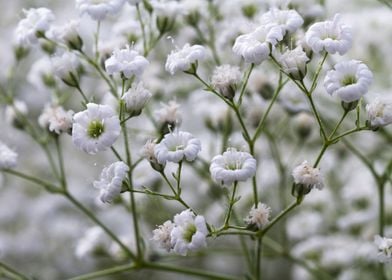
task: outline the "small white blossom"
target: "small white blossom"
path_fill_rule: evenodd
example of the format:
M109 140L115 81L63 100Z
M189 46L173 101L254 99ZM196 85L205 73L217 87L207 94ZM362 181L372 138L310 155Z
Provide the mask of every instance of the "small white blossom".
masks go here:
M75 250L75 255L80 259L82 259L90 256L100 249L106 249L109 245L109 241L101 227L96 226L91 228L90 228L86 231L84 235L77 243Z
M340 15L336 14L333 21L328 21L315 23L311 26L309 28L305 35L306 42L311 48L314 52L318 53L324 50L331 54L335 54L337 52L341 55L345 54L352 46L352 32L350 27L343 24L339 24Z
M29 83L30 83L37 88L37 90L43 91L46 87L50 87L55 85L59 80L57 78L53 73L53 70L51 61L47 56L43 56L43 57L37 60L33 63L27 76L27 79Z
M301 27L304 22L304 21L300 15L294 10L280 10L276 8L272 8L261 16L261 23L265 25L272 24L279 26L284 31L283 33L289 32L292 33L296 31L299 27Z
M293 169L292 174L295 184L298 184L303 185L309 189L307 190L309 190L315 187L321 190L323 187L323 180L322 175L319 169L317 168L312 167L306 160L299 165Z
M234 98L236 84L240 82L242 74L241 73L239 67L226 64L225 65L217 66L215 69L211 78L211 85L216 89L224 96L228 98Z
M114 50L112 56L105 61L105 67L108 74L113 74L118 73L123 74L127 79L134 75L138 78L142 75L145 69L149 63L147 59L143 56L139 55L137 51L129 48L127 45L126 48Z
M52 60L52 67L55 75L61 79L65 83L70 86L77 86L79 82L79 77L78 70L81 65L79 60L75 54L71 52L66 52L61 55L52 57L51 62Z
M165 68L168 72L172 75L179 71L185 71L189 70L192 64L199 60L205 59L206 55L206 51L204 47L200 45L195 45L191 46L187 42L182 49L173 50L168 56L166 61Z
M374 238L374 242L378 248L379 251L378 256L377 255L379 261L385 263L392 263L392 239L390 238L382 237L378 235L377 234Z
M206 237L208 233L206 223L204 217L199 215L197 217L190 209L186 209L179 214L174 215L174 223L175 225L171 232L171 244L173 251L181 255L186 255L188 250L193 251L206 246Z
M152 240L155 242L162 248L169 252L172 248L171 239L171 233L174 227L174 224L169 220L165 222L164 221L163 225L158 226L158 228L154 230L153 231L153 235Z
M240 152L233 148L229 148L228 150L221 155L217 155L212 159L210 167L210 172L212 177L216 182L221 183L225 185L231 185L233 182L244 181L254 176L256 172L256 160L249 153L245 152Z
M38 36L37 38L38 33L44 33L49 30L51 22L54 22L55 17L51 10L44 8L38 8L36 9L32 8L28 10L23 10L24 14L25 14L25 18L20 21L15 31L16 39L17 43L23 46L27 46L38 42Z
M392 100L388 99L384 99L376 98L374 101L366 105L366 110L368 115L370 127L375 128L388 125L392 123Z
M241 35L236 38L233 48L233 52L238 55L243 57L245 62L258 64L265 60L269 58L271 47L276 45L278 41L283 39L282 29L275 25L262 25L252 32L247 34Z
M83 42L78 32L79 28L80 22L79 20L71 20L64 25L65 26L56 27L52 32L54 37L57 38L67 45L72 49L80 50L83 44Z
M201 149L201 141L188 132L178 131L174 131L176 132L166 134L160 143L156 145L154 153L157 160L159 164L164 164L168 161L177 163L185 159L188 161L194 161Z
M181 4L179 1L165 0L151 0L151 4L157 16L161 17L174 18L183 12L182 2Z
M17 163L18 154L11 149L5 144L0 141L0 169L7 169L16 167Z
M133 83L132 87L127 91L125 93L123 97L122 98L125 102L126 106L126 110L132 115L139 115L147 102L151 98L152 94L145 88L143 82L139 82L137 83Z
M305 77L306 73L306 64L309 60L309 59L306 54L303 50L301 46L297 46L294 50L290 50L286 51L283 55L280 56L279 61L282 67L283 71L290 75L295 79L297 80L301 80Z
M165 104L166 103L161 103L161 108L155 112L156 115L158 119L158 122L162 124L166 124L179 125L182 121L182 117L179 110L180 106L177 102L172 100L173 101L169 101L169 103Z
M121 129L119 119L114 110L110 107L106 105L100 105L92 103L87 103L87 109L81 112L76 113L73 117L74 121L72 129L72 138L73 142L77 147L90 154L96 154L96 153L107 149L112 146L120 134Z
M71 110L65 111L63 107L49 104L45 106L43 111L39 117L38 122L41 127L49 129L49 131L59 134L70 131L72 126L72 117L74 112Z
M347 103L359 100L363 95L367 93L369 87L373 80L373 74L365 64L360 61L356 60L352 60L348 61L343 61L338 63L334 66L334 70L328 71L324 80L324 86L328 94L332 95L335 94L342 100Z
M129 169L128 165L121 161L113 163L107 167L102 170L99 181L94 181L93 185L95 188L100 189L100 200L104 203L112 203L113 199L120 195L122 187L122 184L126 177L127 173Z
M126 0L76 0L76 7L80 12L81 14L86 13L94 20L100 21L104 19L109 15L114 15L118 13L121 9Z
M8 124L12 124L18 126L19 124L19 117L22 116L26 116L28 113L28 108L25 102L21 100L14 100L12 105L7 105L5 109L5 119Z
M256 225L258 229L260 229L268 223L271 211L271 208L265 204L264 204L260 202L257 205L257 209L254 205L251 209L245 221L248 225Z

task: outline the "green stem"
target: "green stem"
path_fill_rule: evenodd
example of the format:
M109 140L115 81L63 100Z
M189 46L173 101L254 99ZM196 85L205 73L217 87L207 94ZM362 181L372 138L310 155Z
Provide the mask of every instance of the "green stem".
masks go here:
M180 198L181 192L181 188L180 184L181 178L182 162L183 161L180 161L178 167L177 176L176 174L177 188L177 196L179 196Z
M245 139L245 141L249 144L250 148L252 145L252 141L249 133L246 127L241 115L239 111L239 109L234 103L232 107L236 115L242 129L243 135ZM249 151L252 153L253 155L253 151Z
M249 68L245 76L245 78L242 84L242 85L238 102L238 106L241 106L242 102L242 99L246 89L249 79L253 69L254 69L254 63L252 63Z
M89 102L88 99L85 94L81 88L79 84L76 80L73 81L77 82L77 85L75 87L81 95L86 104Z
M168 185L172 191L175 196L177 196L177 193L171 182L169 180L164 172L165 171L161 171L160 173L162 177L163 177L165 181Z
M261 280L261 275L262 277L261 270L261 263L262 257L261 259L262 247L262 242L263 236L261 236L257 238L256 255L256 266L255 275L255 279Z
M299 205L299 202L297 200L293 202L277 216L266 226L260 231L259 230L258 236L264 236L276 223L292 210Z
M99 19L97 22L97 27L95 35L94 33L94 38L95 54L95 60L98 61L99 57L99 49L98 51L99 38L101 22Z
M232 195L229 202L229 206L224 223L224 227L222 228L227 228L229 227L229 223L233 206L234 205L236 201L235 200L235 196L238 184L237 180L236 182L235 180L234 185Z
M43 187L50 192L55 193L60 193L63 191L51 183L50 183L35 177L30 175L25 174L21 172L16 171L11 169L4 169L3 172L8 173L26 180L34 183Z
M140 9L139 3L137 3L136 6L138 21L139 21L142 33L143 43L144 56L148 55L147 54L147 41L146 37L145 26L142 17Z
M58 158L60 168L60 172L61 180L60 178L62 188L65 189L67 188L67 184L65 172L64 165L64 161L62 151L60 144L60 140L59 136L56 135L55 138L56 147Z
M83 280L96 279L100 277L112 275L128 271L135 269L137 267L133 264L129 264L127 265L123 265L110 268L98 271L95 272L82 275L71 278L68 280Z
M3 276L10 277L6 279L19 280L29 280L30 278L17 271L8 265L4 263L0 262L0 276Z
M369 128L366 126L362 126L364 127L360 127L352 129L341 134L330 140L331 142L335 142L339 140L344 137L354 133L357 132L364 130L368 130Z
M379 207L379 232L380 236L384 236L385 220L385 186L384 182L380 181L382 182L378 182L378 189Z
M307 91L306 95L308 99L311 106L312 111L315 116L318 123L319 124L320 132L322 136L324 141L328 140L327 139L327 136L320 116L316 107L314 103L313 98L311 94L311 92Z
M314 77L312 83L310 90L311 95L315 89L317 85L317 81L320 73L325 62L328 55L328 51L327 53L326 51L317 69Z

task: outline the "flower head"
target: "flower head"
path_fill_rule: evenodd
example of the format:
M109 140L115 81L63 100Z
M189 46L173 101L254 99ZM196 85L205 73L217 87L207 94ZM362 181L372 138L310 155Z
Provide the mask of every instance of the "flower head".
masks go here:
M88 102L86 111L76 113L73 117L74 121L72 129L72 138L73 142L77 147L90 154L95 154L98 152L108 149L116 140L120 134L121 129L119 119L112 108L106 105L101 105Z
M262 25L263 24L273 24L278 26L283 29L283 33L290 32L292 33L296 31L304 22L304 21L300 15L294 10L280 10L276 8L271 8L268 12L263 14L261 18Z
M259 229L260 229L269 222L269 218L271 210L271 208L265 204L262 204L260 201L257 205L257 209L254 205L251 209L245 221L248 225L254 225Z
M373 76L372 73L366 65L360 61L356 60L352 60L348 61L343 61L338 63L334 66L334 70L328 71L326 76L324 80L324 86L327 92L331 95L336 94L344 102L348 103L359 100L363 95L367 93L369 87L373 80Z
M153 235L152 240L155 242L162 248L169 252L172 248L171 237L171 233L174 227L174 224L169 220L165 222L164 221L163 225L158 226L158 228L154 230L153 231Z
M0 169L8 169L16 167L17 163L18 154L11 149L5 144L0 141Z
M121 161L113 163L103 169L100 176L100 180L93 182L94 187L100 189L100 200L104 203L111 203L121 192L122 184L126 177L127 173L129 169L128 165Z
M299 165L293 169L292 174L294 181L295 184L303 186L306 190L305 189L305 194L309 192L313 187L317 188L321 190L324 187L322 175L319 169L317 168L312 167L306 160Z
M180 125L182 121L182 117L179 109L181 105L176 102L177 101L171 100L173 101L169 101L166 105L165 103L161 103L161 108L155 112L156 115L158 119L158 121L163 127L166 131L168 124L172 130L175 126L179 126Z
M44 8L38 8L36 9L32 8L28 10L23 10L26 17L19 22L15 32L17 43L23 46L27 46L38 42L38 37L41 36L40 33L44 33L49 30L51 22L54 22L55 17L51 10Z
M122 98L125 102L127 112L132 116L136 116L140 114L145 105L151 97L153 95L145 88L144 87L143 82L139 82L137 83L133 83L132 87L127 91L125 93L123 97Z
M39 117L38 121L41 127L50 129L48 130L57 134L60 134L64 132L70 132L72 125L72 117L74 112L71 110L65 111L63 107L55 105L47 104L42 113Z
M66 52L61 55L52 57L51 62L52 60L52 65L54 74L62 80L66 84L73 87L78 85L79 81L79 74L80 62L75 54L71 52Z
M57 37L69 47L72 49L77 50L81 50L83 43L82 39L79 34L78 31L80 22L77 20L70 20L68 23L63 26L59 27L55 30L53 31L58 34L55 34L55 37Z
M217 182L221 183L225 185L231 185L233 182L244 181L254 176L256 172L256 161L249 153L245 152L240 152L233 148L229 148L228 150L221 155L216 156L212 159L210 167L210 172L213 179Z
M226 65L217 66L215 69L211 78L211 85L216 89L224 96L227 98L234 98L236 84L240 81L242 75L238 67L225 64Z
M208 233L206 223L204 217L199 215L197 217L190 209L186 209L179 214L174 215L174 223L175 225L171 232L171 244L173 251L181 255L186 255L188 250L194 251L199 248L206 246L206 237Z
M378 235L377 234L374 238L374 242L378 248L379 252L378 255L378 259L380 262L387 263L391 263L392 261L392 239L390 238L382 237Z
M130 77L134 75L138 78L143 74L144 70L149 64L148 60L144 56L138 55L140 54L136 51L128 47L130 46L126 46L126 48L114 50L112 56L105 61L105 67L108 74L112 74L119 73L123 75L127 78L132 78Z
M279 61L282 67L283 71L290 75L295 79L297 80L301 80L305 77L306 73L306 64L309 60L309 59L306 54L303 50L301 46L297 46L294 50L290 50L286 51L283 55L280 56Z
M99 21L105 19L107 15L113 15L119 12L125 2L125 0L76 0L76 7L80 12L81 14L86 13L93 19Z
M179 71L185 71L189 70L192 64L196 63L196 61L203 60L206 56L206 51L204 47L200 45L196 45L190 46L190 44L185 44L182 49L178 50L174 50L168 55L165 66L166 71L167 71L172 75Z
M371 128L377 128L383 126L385 126L392 123L392 101L389 99L384 99L376 98L374 101L366 105L366 110L368 114L369 120L369 124Z
M350 27L343 24L339 24L340 15L336 14L333 21L328 21L315 23L309 28L305 35L306 42L311 48L314 52L318 53L324 50L331 54L335 54L337 52L341 55L345 54L352 46L352 32Z
M174 131L176 132L166 134L161 142L155 146L155 156L159 164L164 164L168 161L177 163L185 159L188 161L194 161L201 149L201 144L199 139L193 137L193 135L188 132L178 131Z

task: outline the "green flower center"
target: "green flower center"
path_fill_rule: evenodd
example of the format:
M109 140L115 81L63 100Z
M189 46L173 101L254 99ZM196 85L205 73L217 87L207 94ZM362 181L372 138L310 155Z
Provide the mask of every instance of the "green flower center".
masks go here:
M87 129L87 133L90 138L99 138L102 133L104 132L105 128L103 122L104 121L95 120L90 122Z
M355 77L353 76L345 76L342 81L343 82L341 82L343 86L347 86L353 84L355 84L357 81Z
M195 234L197 230L195 225L194 224L190 224L184 232L183 234L183 238L186 242L190 243L192 240L193 235Z
M230 162L226 163L225 168L225 169L232 170L237 170L242 168L242 162L240 161L236 161L234 162Z

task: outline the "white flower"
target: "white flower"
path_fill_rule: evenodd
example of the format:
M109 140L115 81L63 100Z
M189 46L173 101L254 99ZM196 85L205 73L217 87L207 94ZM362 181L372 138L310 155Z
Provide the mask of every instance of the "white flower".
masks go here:
M58 77L65 83L70 86L77 86L79 82L79 77L78 70L80 66L80 62L75 54L71 52L66 52L61 55L52 57L51 61L54 73Z
M308 190L309 191L313 188L315 187L321 190L323 187L323 180L322 175L319 169L317 168L312 167L306 160L299 165L293 169L292 174L295 184L297 184L305 186Z
M200 45L195 45L191 46L188 43L183 46L183 48L179 50L174 50L168 55L165 66L166 71L167 71L172 75L179 71L184 71L189 70L192 64L199 60L203 60L206 56L206 51L204 47Z
M235 93L235 88L236 84L240 81L242 75L240 71L239 67L226 64L225 65L217 66L215 69L211 78L211 85L216 89L224 96L228 98L233 98Z
M59 134L63 132L70 132L72 125L72 117L74 112L71 110L65 111L63 107L56 105L47 104L39 117L38 122L42 128L49 128L49 131Z
M55 37L58 38L72 49L79 50L82 48L83 42L78 32L80 21L78 20L71 20L64 25L65 26L57 27L53 32Z
M179 125L182 121L182 117L179 111L180 105L175 101L171 100L168 104L162 103L161 104L161 109L157 110L155 113L158 119L158 123L164 124Z
M280 10L276 8L272 8L261 16L261 21L263 25L273 24L279 26L284 31L283 33L289 32L292 33L296 31L304 22L304 21L300 15L294 10Z
M336 94L342 100L347 103L359 100L363 95L367 93L368 88L373 80L373 76L372 73L366 65L360 61L356 60L352 60L348 61L343 61L338 63L334 66L334 70L328 71L324 80L324 86L329 95Z
M108 74L112 74L117 73L123 74L126 78L130 78L134 74L138 79L142 75L145 69L149 63L147 59L143 56L139 55L137 51L130 49L127 44L126 48L114 50L112 56L105 61L105 68Z
M89 14L89 16L95 20L99 21L105 19L107 15L113 15L119 12L125 2L125 0L76 0L76 7L80 12L81 14L85 13Z
M256 225L258 229L260 229L269 222L270 212L271 212L271 208L265 204L262 204L260 201L257 206L257 209L254 205L251 209L245 221L248 225Z
M301 80L305 77L306 73L306 64L309 60L309 59L306 54L303 50L301 46L297 46L294 50L290 50L286 51L283 55L280 56L279 61L282 67L283 71L292 76L294 79Z
M17 163L18 154L12 150L6 145L0 141L0 169L7 169L16 167Z
M19 22L15 32L17 43L23 46L27 46L38 42L37 34L39 37L39 33L45 33L50 27L51 22L54 21L55 17L51 10L44 8L39 8L35 9L34 8L27 10L23 10L26 17Z
M377 234L374 238L374 242L378 248L379 252L378 255L378 259L380 262L387 263L391 263L392 261L392 239L390 238L382 237L378 235Z
M170 18L174 18L178 15L183 12L182 2L167 0L160 1L156 0L151 0L151 5L153 6L154 12L157 16Z
M126 106L126 110L132 115L139 115L147 102L151 98L152 94L145 88L143 82L139 82L137 83L133 83L131 88L127 91L125 93L123 97L122 98L125 102Z
M210 167L210 172L213 179L217 182L221 183L225 185L231 185L233 182L244 181L254 176L256 172L256 160L249 153L245 152L240 152L233 148L229 148L228 150L221 155L216 156L212 159Z
M384 99L376 98L374 101L366 105L366 109L369 119L370 123L370 127L375 128L382 127L380 126L385 126L392 123L392 101L389 99Z
M199 215L197 217L190 209L186 209L179 214L174 215L174 223L175 225L171 232L171 243L173 251L181 255L186 255L188 250L193 251L206 246L206 237L208 233L206 223L204 217Z
M107 237L101 227L96 226L91 228L90 228L86 231L84 235L77 243L75 251L75 255L80 259L82 259L91 255L96 251L100 249L106 249L109 245L109 241Z
M73 142L77 147L90 154L95 154L98 152L108 149L116 140L120 134L121 129L119 119L112 108L106 105L100 105L88 102L86 111L76 113L73 117L74 121L72 129L72 138Z
M122 187L122 184L126 177L127 173L129 169L128 165L121 161L113 163L107 167L102 170L99 181L94 181L93 183L94 187L100 189L100 200L104 203L112 203L113 199L120 195Z
M168 161L177 163L185 159L188 161L194 161L201 149L201 143L199 139L193 137L193 135L188 132L178 131L174 131L176 132L166 134L160 143L156 145L154 153L157 160L159 164L164 164Z
M37 60L33 63L27 76L27 78L28 82L35 86L38 90L42 91L47 87L51 87L55 85L59 80L54 76L53 71L51 60L46 56L43 56L43 57Z
M309 28L305 35L306 42L311 48L314 52L318 53L324 50L331 54L335 54L337 52L341 55L345 54L352 46L352 32L350 27L343 24L339 24L340 15L336 14L333 21L328 21L315 23L311 26Z
M283 39L282 29L280 27L271 25L262 25L252 32L247 34L241 35L237 37L233 47L233 52L238 55L244 58L245 62L258 64L265 60L269 58L271 47L276 45L278 41Z
M158 226L158 228L154 230L153 231L153 235L152 240L157 243L160 247L168 251L168 252L172 249L171 238L171 233L174 227L174 224L169 220L165 222L164 221L163 225Z
M11 124L17 126L21 125L20 121L20 116L26 116L28 113L28 108L25 102L21 100L14 100L12 105L7 105L5 109L5 119L8 124Z

